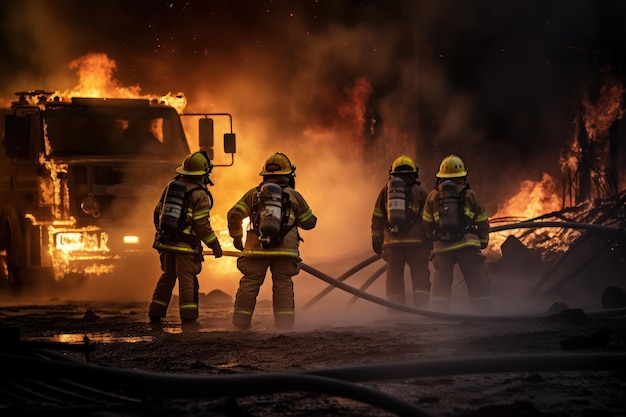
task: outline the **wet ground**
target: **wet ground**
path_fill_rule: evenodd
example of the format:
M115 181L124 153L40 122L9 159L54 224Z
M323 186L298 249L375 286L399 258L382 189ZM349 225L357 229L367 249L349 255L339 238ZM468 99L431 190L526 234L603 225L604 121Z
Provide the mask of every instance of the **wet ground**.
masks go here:
M181 326L174 298L163 326L151 326L146 319L146 301L68 300L52 298L31 303L25 300L3 300L0 311L3 329L19 329L21 347L3 359L4 378L0 390L0 411L4 408L2 415L40 415L61 410L65 414L97 416L377 416L400 415L472 416L626 416L626 312L595 315L582 310L561 308L541 318L511 318L503 320L462 319L446 320L393 311L373 304L362 310L318 305L297 312L297 324L293 331L277 332L273 327L270 302L260 299L251 331L238 332L229 325L233 298L219 290L203 295L198 326ZM101 403L59 400L60 393L48 393L45 400L32 393L60 383L58 372L71 381L73 373L65 370L49 371L19 359L24 356L60 362L50 351L54 351L82 366L88 364L102 368L149 372L147 377L136 384L131 376L101 375L95 371L80 383L133 400L120 403L109 400ZM343 386L316 387L317 381L291 381L283 376L313 372L347 381L350 386L367 390L346 395ZM162 381L162 374L217 378L210 381ZM7 393L19 388L32 391L17 397ZM244 378L255 375L270 377L260 382ZM380 401L369 394L379 392L388 395ZM594 357L601 354L618 354L619 358ZM593 356L579 359L571 354ZM20 372L29 368L27 379ZM5 331L4 346L10 340ZM233 375L244 379L230 381ZM416 409L402 409L407 404Z

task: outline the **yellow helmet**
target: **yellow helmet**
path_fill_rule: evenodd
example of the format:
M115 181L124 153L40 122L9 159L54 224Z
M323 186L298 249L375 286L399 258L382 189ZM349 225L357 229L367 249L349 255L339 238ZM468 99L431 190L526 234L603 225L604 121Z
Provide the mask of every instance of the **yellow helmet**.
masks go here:
M390 174L398 174L413 173L417 173L418 169L413 159L406 155L402 155L398 157L393 161L390 171Z
M200 151L199 152L195 152L189 155L183 160L182 164L175 168L176 173L188 176L202 176L210 174L212 170L213 166L206 152Z
M263 166L262 170L259 174L260 176L273 175L290 175L294 173L296 167L292 165L288 157L284 153L277 152L266 160Z
M439 170L436 175L437 178L450 178L465 177L468 172L464 165L463 161L458 155L451 154L442 160Z

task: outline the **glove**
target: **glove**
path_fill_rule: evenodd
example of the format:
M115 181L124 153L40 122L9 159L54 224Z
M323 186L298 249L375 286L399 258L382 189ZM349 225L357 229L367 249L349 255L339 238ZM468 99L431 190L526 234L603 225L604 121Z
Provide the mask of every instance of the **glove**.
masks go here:
M375 253L379 255L382 255L382 241L372 241L372 246Z
M213 254L215 258L219 258L223 256L223 251L220 244L218 240L216 239L210 246L213 252Z
M488 244L487 242L481 242L480 245L480 249L483 250L487 248Z
M235 248L241 251L245 250L244 249L244 246L242 241L242 237L237 237L233 238L233 244Z

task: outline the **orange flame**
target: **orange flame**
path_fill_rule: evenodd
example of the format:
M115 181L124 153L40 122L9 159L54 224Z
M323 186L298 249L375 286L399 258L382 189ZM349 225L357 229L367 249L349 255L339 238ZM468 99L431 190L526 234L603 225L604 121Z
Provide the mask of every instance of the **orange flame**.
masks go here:
M39 156L40 163L50 172L50 178L51 182L41 182L39 187L40 189L40 201L45 202L53 203L53 214L56 220L62 218L64 212L67 212L69 207L69 193L65 184L60 181L60 174L66 174L68 168L67 164L59 164L52 160L45 159L43 154Z
M342 142L346 145L341 148L346 150L351 153L350 157L354 157L358 160L363 160L364 140L366 129L366 103L372 91L371 83L366 78L358 78L353 85L344 89L344 94L336 99L337 105L336 114L329 123L325 121L315 126L311 126L305 129L303 133L306 136L308 145L317 147L321 144L332 142L334 138L341 137ZM375 126L370 126L371 130Z
M562 203L557 190L556 181L548 173L543 173L542 179L538 181L526 180L521 182L519 192L517 194L500 206L497 212L492 218L492 222L498 222L499 219L509 219L513 218L517 221L529 220L540 216L544 214L560 210ZM517 234L515 232L508 231L504 232L492 233L490 237L489 251L493 253L498 248L502 245L508 236ZM545 235L545 229L537 229L534 233Z
M78 84L73 88L62 92L60 91L55 92L54 96L63 99L75 97L118 98L143 98L160 102L167 104L173 107L181 114L187 104L187 100L182 93L173 94L170 92L160 97L141 94L141 89L138 85L126 87L121 85L113 76L117 68L116 62L103 53L89 53L72 61L68 66L69 69L75 69L79 79Z
M585 126L589 138L593 140L599 140L606 137L613 123L617 120L623 118L623 104L624 86L614 78L610 76L606 76L603 84L600 90L599 97L596 103L592 103L587 93L583 98L583 103Z
M581 137L580 129L576 130L571 148L561 159L561 170L568 180L570 189L569 194L572 202L580 197L585 198L603 198L619 190L619 178L613 178L610 163L611 158L609 146L610 139L610 130L615 121L623 118L623 99L625 90L623 84L606 72L597 100L594 104L586 91L584 95L582 103L583 108L582 121L577 119L577 123L584 123L584 131L587 137ZM581 178L581 170L585 176L589 175L593 180L596 190L588 190L575 199L573 194L580 184ZM583 148L589 149L583 154Z

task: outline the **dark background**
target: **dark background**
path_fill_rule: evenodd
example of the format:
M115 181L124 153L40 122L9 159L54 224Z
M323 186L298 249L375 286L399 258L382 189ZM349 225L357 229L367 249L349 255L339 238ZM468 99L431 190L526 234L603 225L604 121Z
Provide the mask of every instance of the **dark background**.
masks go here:
M0 0L1 29L0 97L9 98L16 90L69 88L75 84L75 73L67 68L71 61L90 52L103 52L116 62L115 76L121 85L139 85L144 92L185 92L191 108L199 102L234 113L239 129L260 135L246 145L269 142L286 143L302 140L303 130L353 128L336 104L349 102L360 80L366 80L370 88L358 122L367 127L376 119L375 128L355 133L361 139L351 143L339 132L329 147L342 143L363 148L357 157L367 164L380 157L380 141L386 141L392 153L406 152L415 155L423 177L429 182L443 156L453 152L463 156L471 173L469 178L483 187L512 188L507 194L487 193L488 200L507 198L517 190L512 184L527 178L538 180L544 171L558 178L560 153L571 145L575 119L580 112L584 94L595 101L607 76L623 83L626 70L626 2L569 0L557 1L417 1L411 0L359 1L304 0L300 1L74 1ZM379 165L388 167L394 155L385 153Z

